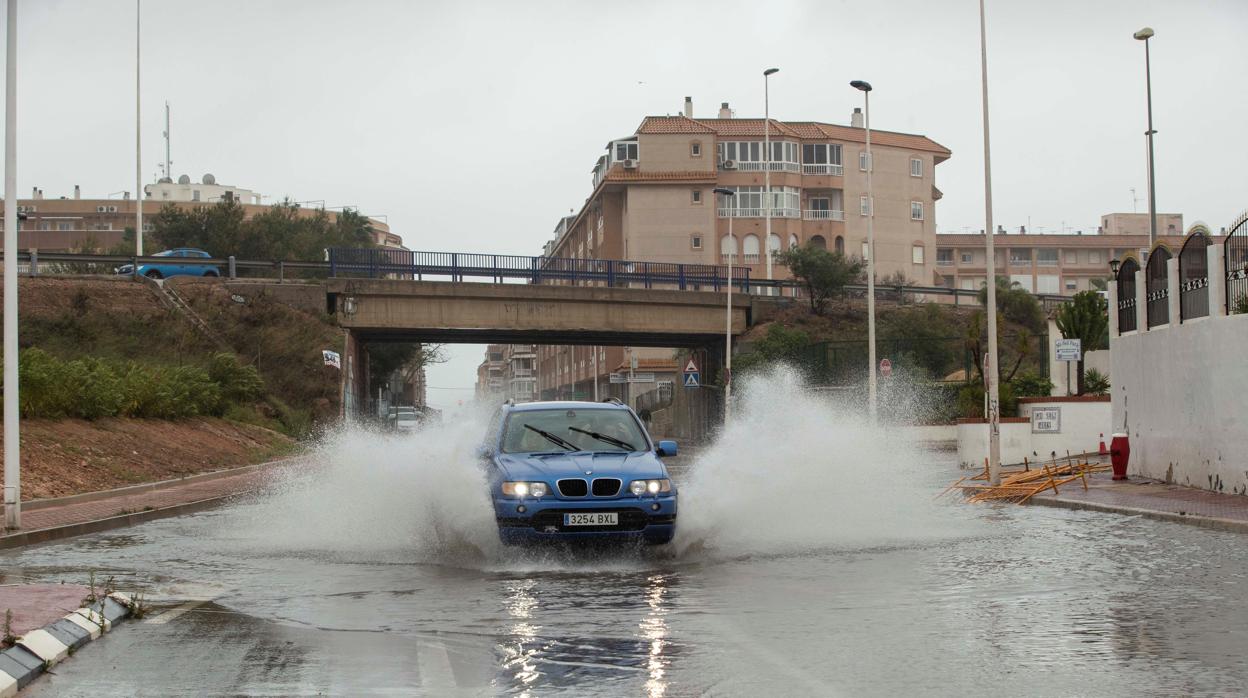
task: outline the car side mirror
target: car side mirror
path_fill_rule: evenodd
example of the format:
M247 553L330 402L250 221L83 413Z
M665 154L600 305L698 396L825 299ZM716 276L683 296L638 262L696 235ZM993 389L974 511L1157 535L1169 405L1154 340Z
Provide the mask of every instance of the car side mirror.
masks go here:
M659 442L658 447L656 450L656 455L660 456L675 457L678 453L678 445L676 441L670 440L664 440Z

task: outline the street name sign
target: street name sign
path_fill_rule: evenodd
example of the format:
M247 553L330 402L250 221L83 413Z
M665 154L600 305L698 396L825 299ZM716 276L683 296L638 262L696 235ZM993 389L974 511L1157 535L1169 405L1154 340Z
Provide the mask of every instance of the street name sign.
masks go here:
M1032 409L1031 413L1032 433L1060 433L1061 429L1061 407L1036 407Z

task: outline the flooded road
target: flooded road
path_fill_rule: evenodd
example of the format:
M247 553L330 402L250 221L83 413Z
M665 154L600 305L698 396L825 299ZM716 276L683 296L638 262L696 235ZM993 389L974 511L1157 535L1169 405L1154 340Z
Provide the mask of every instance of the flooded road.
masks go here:
M1248 550L1244 536L1131 517L1036 507L973 507L930 499L958 474L951 453L922 453L850 422L829 428L827 413L770 418L747 410L743 420L775 437L759 446L749 432L729 436L677 475L682 497L679 539L670 547L589 555L499 549L469 453L473 424L401 442L360 433L341 436L322 447L323 467L280 475L265 495L213 511L0 555L5 581L84 581L88 572L116 576L119 589L146 591L154 611L92 644L27 689L30 696L183 695L1070 695L1239 694L1248 686Z

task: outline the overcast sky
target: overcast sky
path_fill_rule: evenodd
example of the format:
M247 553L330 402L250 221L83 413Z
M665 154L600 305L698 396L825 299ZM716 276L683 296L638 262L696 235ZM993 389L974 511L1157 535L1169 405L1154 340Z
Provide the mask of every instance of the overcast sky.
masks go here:
M172 102L174 174L203 175L268 195L359 207L365 214L384 215L410 248L537 254L559 217L580 206L590 191L590 169L609 139L633 133L644 114L679 113L685 95L693 96L696 116L714 116L719 102L729 101L739 116L762 116L762 69L775 66L770 99L775 118L845 123L862 96L846 84L857 77L872 82L874 127L925 134L954 151L935 173L944 195L935 212L939 231L980 230L984 220L977 3L973 0L626 2L370 2L146 0L143 4L143 158L145 183L154 180L163 154L163 102ZM1014 229L1031 219L1031 230L1094 229L1101 213L1132 210L1132 187L1146 211L1144 51L1131 32L1148 24L1158 32L1152 43L1158 209L1221 227L1248 204L1248 89L1248 3L1243 0L988 0L995 220ZM19 0L18 195L40 186L47 196L68 195L78 183L87 197L134 189L134 1L125 0ZM455 384L471 383L460 367Z

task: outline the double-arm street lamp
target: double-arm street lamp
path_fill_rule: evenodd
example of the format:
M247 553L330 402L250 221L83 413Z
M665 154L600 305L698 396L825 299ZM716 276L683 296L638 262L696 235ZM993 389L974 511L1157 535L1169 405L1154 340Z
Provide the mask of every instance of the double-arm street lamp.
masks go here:
M1153 136L1156 132L1153 127L1151 97L1151 71L1149 49L1149 39L1155 35L1151 27L1144 27L1133 34L1134 39L1144 41L1145 49L1148 130L1146 130L1148 158L1148 178L1150 233L1150 253L1157 240L1157 222L1155 200L1154 150Z
M873 163L871 143L869 97L872 87L868 82L861 80L853 80L850 86L863 92L864 100L868 213L867 218L867 269L868 335L869 375L868 390L869 412L872 425L876 425L878 416L877 399L877 370L875 292L875 255L873 226L874 210L872 176Z
M735 190L724 187L715 187L713 193L725 196L725 203L732 203L728 211L728 241L730 246L727 261L727 293L725 345L724 392L724 423L728 424L731 414L731 390L732 326L732 296L733 292L732 267L732 256L736 249L736 245L732 230L736 209ZM721 242L721 253L724 248Z

